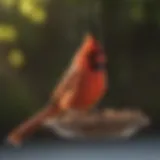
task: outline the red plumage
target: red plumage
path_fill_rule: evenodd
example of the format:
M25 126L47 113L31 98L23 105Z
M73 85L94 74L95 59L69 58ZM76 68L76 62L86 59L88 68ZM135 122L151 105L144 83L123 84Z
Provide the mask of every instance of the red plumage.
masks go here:
M41 111L32 117L28 120L21 124L10 133L8 137L8 141L14 145L19 144L30 134L36 131L46 119L52 116L57 116L63 112L64 112L71 108L82 111L87 112L94 107L95 107L97 102L101 99L108 88L108 75L105 69L105 65L106 61L104 52L103 52L99 43L92 35L88 34L85 38L83 44L72 59L70 67L66 71L59 83L53 92L49 102L45 108Z

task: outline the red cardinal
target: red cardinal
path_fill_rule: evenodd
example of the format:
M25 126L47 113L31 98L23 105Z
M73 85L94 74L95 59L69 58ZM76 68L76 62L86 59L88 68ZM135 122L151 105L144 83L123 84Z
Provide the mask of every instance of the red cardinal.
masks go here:
M8 138L8 142L14 145L20 144L27 136L36 131L42 124L47 118L60 115L61 113L73 108L79 110L86 112L93 108L96 104L103 96L108 86L107 81L108 83L108 76L105 70L106 63L105 58L104 52L102 50L100 45L92 35L88 34L85 38L83 44L77 52L75 56L72 60L71 65L62 78L60 82L56 87L51 97L49 102L45 108L41 111L32 117L28 120L21 124L9 134Z

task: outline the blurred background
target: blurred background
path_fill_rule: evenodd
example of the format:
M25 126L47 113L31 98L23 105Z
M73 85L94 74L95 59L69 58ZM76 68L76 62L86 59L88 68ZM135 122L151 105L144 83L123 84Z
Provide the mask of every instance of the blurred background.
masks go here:
M86 32L92 31L102 43L108 56L109 82L109 91L103 99L99 107L110 107L119 108L128 107L141 109L151 117L152 121L152 125L144 132L149 133L158 133L160 129L160 76L160 19L160 4L159 0L71 0L0 0L0 125L1 129L0 136L1 141L11 129L29 116L33 114L44 105L57 81L68 63L81 43ZM46 133L41 134L45 137Z

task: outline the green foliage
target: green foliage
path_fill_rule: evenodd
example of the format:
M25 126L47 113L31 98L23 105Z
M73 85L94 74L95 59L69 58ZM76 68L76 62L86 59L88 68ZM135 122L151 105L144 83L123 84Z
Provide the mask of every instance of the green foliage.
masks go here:
M10 25L2 24L0 24L0 41L12 42L16 41L17 37L17 31L14 26Z
M22 51L18 49L14 49L10 51L8 55L8 60L12 67L16 68L20 68L24 66L25 62L25 60L24 55Z
M43 9L43 4L39 4L38 1L39 0L20 0L18 6L19 12L24 16L28 18L34 23L44 23L46 19L47 16L44 7Z
M143 9L144 5L143 7L143 1L141 0L142 1L138 1L134 0L133 2L132 0L130 14L132 19L137 22L143 22L144 18L143 20L144 16L144 7Z
M11 7L15 6L15 4L17 0L0 0L0 3L3 7L8 8L13 8Z

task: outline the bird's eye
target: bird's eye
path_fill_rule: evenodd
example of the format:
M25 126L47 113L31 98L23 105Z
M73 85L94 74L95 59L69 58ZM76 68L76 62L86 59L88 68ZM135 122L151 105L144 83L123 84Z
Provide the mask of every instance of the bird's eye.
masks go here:
M104 58L103 54L99 53L101 52L91 51L93 52L90 52L88 59L89 57L89 64L92 70L98 70L96 71L101 70L105 68L106 68L104 60Z

